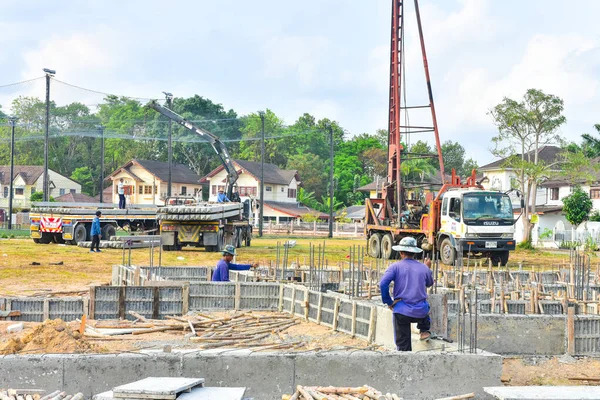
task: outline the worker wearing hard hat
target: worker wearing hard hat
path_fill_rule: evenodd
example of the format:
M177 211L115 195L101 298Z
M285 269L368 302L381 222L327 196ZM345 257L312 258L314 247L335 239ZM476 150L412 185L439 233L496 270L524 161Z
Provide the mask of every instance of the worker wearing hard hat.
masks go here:
M429 306L427 299L426 288L433 285L431 262L427 257L424 261L424 265L413 257L423 251L417 245L417 241L412 237L404 237L398 245L391 248L401 254L401 260L390 265L380 280L380 287L383 301L393 312L394 335L397 351L412 351L410 323L417 323L417 327L420 331L420 340L430 339L430 329ZM392 281L394 282L393 297L390 297L389 286Z
M224 192L223 188L218 190L217 202L230 202L230 200Z
M229 270L241 271L245 270L249 270L251 268L255 268L259 265L257 263L253 264L235 264L231 262L236 254L235 246L231 245L226 245L222 252L223 257L217 264L216 268L213 273L212 280L214 282L225 282L229 281Z

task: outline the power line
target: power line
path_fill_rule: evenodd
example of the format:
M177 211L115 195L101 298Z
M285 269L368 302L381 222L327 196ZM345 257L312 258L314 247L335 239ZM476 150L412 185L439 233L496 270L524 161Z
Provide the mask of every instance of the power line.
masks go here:
M44 76L40 77L39 77L27 80L17 82L3 85L0 85L0 89L2 88L14 86L23 84L31 82L38 80L44 79L46 77Z
M53 81L63 84L70 87L89 92L97 94L101 94L105 96L114 96L120 98L124 98L140 100L149 100L147 101L155 100L159 100L159 98L155 98L139 97L129 96L117 95L112 93L108 93L95 90L86 88L65 82L55 78L52 78Z

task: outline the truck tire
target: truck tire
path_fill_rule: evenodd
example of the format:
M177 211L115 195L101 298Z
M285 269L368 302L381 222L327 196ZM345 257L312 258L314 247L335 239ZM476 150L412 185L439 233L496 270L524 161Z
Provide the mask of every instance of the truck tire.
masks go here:
M394 251L392 248L393 244L393 240L392 235L390 233L383 235L383 236L381 240L381 258L386 259L391 259L394 255Z
M41 237L39 240L39 243L46 244L48 244L52 242L54 237L54 235L50 233L46 232L42 232Z
M375 233L373 234L372 234L368 241L368 247L369 255L374 258L379 258L381 253L381 234Z
M440 259L442 263L446 265L453 266L455 262L456 258L456 252L454 248L450 239L446 237L441 243L439 251L440 251Z
M107 224L102 227L101 232L101 236L102 240L110 240L110 236L111 237L116 235L116 229L113 225L109 224Z
M498 266L499 262L501 266L505 266L508 262L509 256L509 251L503 251L501 252L495 252L490 254L490 259L492 263L494 266Z
M251 245L252 233L250 229L246 229L245 244L246 247L250 247Z
M86 227L84 224L79 224L74 228L73 238L72 242L76 245L81 242L83 242L87 240L88 239L88 235Z

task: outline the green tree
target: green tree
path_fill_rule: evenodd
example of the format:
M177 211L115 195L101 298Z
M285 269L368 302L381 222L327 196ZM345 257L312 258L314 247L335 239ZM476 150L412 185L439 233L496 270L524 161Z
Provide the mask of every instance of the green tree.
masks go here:
M566 218L572 225L577 226L584 221L588 220L590 211L592 210L593 205L589 195L578 186L577 186L571 194L562 199L563 205L563 209Z
M92 177L91 170L87 166L85 167L76 168L71 175L70 178L75 181L82 185L82 192L89 195L93 195L97 193L97 186Z
M518 156L509 157L503 167L515 170L520 189L524 196L526 206L523 213L524 233L523 237L525 242L530 242L532 226L529 219L529 212L535 213L535 203L537 185L548 176L553 165L545 165L539 159L539 148L545 144L554 143L560 143L561 139L558 133L559 127L565 123L566 119L563 115L564 104L563 100L556 96L548 94L536 89L529 89L520 102L505 97L502 102L493 108L490 113L498 130L498 135L491 139L494 144L492 153L499 157L505 157L510 154L518 154Z
M444 164L444 169L446 173L450 173L453 168L459 176L463 174L463 167L465 160L465 150L463 146L457 142L447 141L442 144L442 153Z
M315 196L320 197L325 194L325 183L327 180L327 163L318 156L307 153L292 155L288 160L287 169L297 170L303 186L303 188L307 193L311 193Z
M594 158L600 156L600 138L597 138L589 134L585 133L581 135L582 137L582 143L581 148L585 155L590 158ZM595 124L594 127L595 131L600 134L600 124Z
M433 148L427 143L421 140L419 140L413 144L410 148L410 152L415 155L410 157L416 157L420 156L423 157L428 157L424 159L436 170L439 170L439 160L436 152L434 148Z
M463 164L461 175L462 176L470 176L473 169L477 170L478 169L478 165L477 161L472 158L468 158L470 159L465 160Z

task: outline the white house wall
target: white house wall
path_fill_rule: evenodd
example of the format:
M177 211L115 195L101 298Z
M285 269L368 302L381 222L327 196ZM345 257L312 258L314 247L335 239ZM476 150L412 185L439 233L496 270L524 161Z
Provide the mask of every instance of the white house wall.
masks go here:
M78 183L50 169L48 172L49 180L55 185L50 190L50 196L55 197L65 194L70 193L72 189L77 193L81 193L81 185ZM43 182L43 176L42 174L38 180Z

